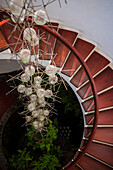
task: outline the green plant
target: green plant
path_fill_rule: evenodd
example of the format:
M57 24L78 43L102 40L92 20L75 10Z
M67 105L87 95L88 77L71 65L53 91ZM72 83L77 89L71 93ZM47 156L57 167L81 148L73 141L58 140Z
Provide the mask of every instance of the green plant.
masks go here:
M37 162L35 161L31 164L36 167L33 168L33 170L38 170L36 169L41 170L46 170L44 169L49 170L56 170L56 167L61 167L61 165L59 163L58 159L55 155L51 155L48 153L45 154L44 153L42 158L39 159L41 160Z
M27 131L26 136L28 137L27 146L31 146L33 150L35 150L39 148L39 144L41 139L41 134L39 133L35 133L33 129L32 130L32 126L31 128L27 128Z
M16 168L17 170L21 169L25 169L28 168L33 158L30 154L30 152L27 152L25 147L24 150L18 150L18 154L16 155L17 154L13 155L11 156L13 157L9 158L10 167L11 166L12 168Z
M65 87L63 86L60 87L60 91L59 91L58 95L61 99L62 101L63 106L64 104L64 113L72 112L73 111L75 115L75 116L79 117L82 116L81 111L81 109L78 101L76 97L76 96L71 88L67 85L68 86L68 90L65 90Z
M47 129L47 131L43 132L42 135L42 142L40 143L40 147L41 149L45 149L46 147L46 151L49 152L51 148L52 146L53 148L53 141L57 139L57 134L58 130L54 125L53 127L52 123L49 123L49 125Z
M54 120L54 124L57 128L58 126L58 119L56 117Z
M54 142L57 138L58 129L49 122L49 127L48 125L47 131L43 132L42 135L42 142L40 144L40 149L45 151L42 158L40 160L37 164L35 168L37 167L37 168L41 170L45 169L50 170L55 170L57 166L58 167L62 167L61 166L59 163L58 157L59 159L62 155L62 153L60 147L60 146L55 145Z
M53 141L57 139L57 135L58 129L53 125L51 125L53 124L49 122L48 125L48 129L47 127L46 131L36 133L35 134L33 130L29 128L27 129L27 133L28 139L27 146L32 146L33 150L38 149L36 148L40 148L42 150L46 149L47 153L48 152L50 151L50 147L54 146L53 145Z
M11 157L9 160L11 167L19 170L20 169L25 169L29 167L30 167L34 170L42 170L46 168L48 170L54 170L57 168L55 167L60 167L60 164L58 158L59 158L63 155L62 154L59 144L58 146L54 144L54 142L57 138L57 134L58 130L51 122L48 122L48 126L46 130L47 131L38 132L34 132L32 128L27 128L27 132L26 136L28 137L27 146L29 148L22 150L18 150L18 154L16 155L12 155L12 159ZM42 155L40 159L36 159L33 154L33 150L37 151L41 151ZM30 149L29 153L28 151L27 153L27 149Z

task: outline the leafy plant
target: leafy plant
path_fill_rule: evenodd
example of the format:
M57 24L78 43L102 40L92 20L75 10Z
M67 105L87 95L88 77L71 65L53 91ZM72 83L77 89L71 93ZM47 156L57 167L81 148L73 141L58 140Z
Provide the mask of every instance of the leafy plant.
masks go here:
M58 96L62 99L62 103L64 106L64 113L67 113L71 111L74 111L75 115L75 116L80 117L78 116L83 115L81 113L81 109L77 99L73 91L69 86L67 91L66 89L65 91L65 87L63 86L61 86L60 91L58 94Z
M53 141L57 139L57 135L58 129L49 122L49 124L47 130L42 132L43 133L37 132L39 133L34 133L34 132L33 130L29 128L27 133L28 139L27 146L32 146L34 151L35 149L40 148L42 150L46 149L47 153L48 152L50 151L50 147L53 146Z
M42 158L39 159L41 160L37 162L35 161L31 164L35 166L33 169L34 170L38 170L36 169L42 170L46 170L44 169L49 170L56 170L56 167L61 167L61 165L60 165L58 160L56 156L54 155L50 155L49 153L45 153L47 154L44 154Z
M41 138L41 134L39 133L34 133L34 130L31 128L27 128L27 131L26 136L28 137L27 146L31 146L33 150L35 150L39 148L39 142Z
M48 127L46 131L39 132L35 133L32 128L27 128L27 135L28 139L27 146L30 147L30 153L29 151L28 153L26 148L23 150L18 150L18 154L16 155L12 155L12 159L11 157L9 160L11 167L12 167L19 170L20 169L25 169L29 167L30 167L34 170L41 170L45 169L50 170L54 170L57 168L55 167L60 167L60 164L58 158L60 158L62 156L62 152L61 151L60 146L55 145L54 142L57 138L57 134L58 130L53 124L49 122L48 125ZM43 153L40 159L35 159L34 155L32 155L33 152L31 151L36 150L36 152L40 150Z
M51 124L53 123L50 123L47 129L47 131L42 133L42 141L44 141L40 144L40 148L43 149L47 148L46 149L48 153L50 151L50 147L54 146L53 145L53 141L57 139L57 135L58 129L56 127Z
M9 159L10 165L12 168L16 168L17 170L21 169L25 169L28 168L33 158L30 154L30 152L27 152L25 147L24 150L18 150L18 154L16 155L12 155L11 159L10 157Z

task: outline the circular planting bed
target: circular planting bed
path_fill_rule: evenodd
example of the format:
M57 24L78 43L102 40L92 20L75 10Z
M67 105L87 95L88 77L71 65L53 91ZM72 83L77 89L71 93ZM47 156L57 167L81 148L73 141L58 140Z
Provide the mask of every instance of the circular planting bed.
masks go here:
M23 109L23 106L19 107L10 117L4 127L2 143L3 145L4 153L7 159L9 165L9 169L24 169L28 170L33 169L47 169L45 170L61 169L65 165L72 159L78 148L80 144L83 134L84 125L82 112L78 101L74 93L71 88L67 85L68 89L67 91L63 85L61 85L59 92L57 95L60 100L60 102L56 100L54 103L54 109L57 114L51 115L50 120L52 120L48 122L48 128L40 133L34 132L30 126L25 126L24 124L25 120L24 116L20 115Z

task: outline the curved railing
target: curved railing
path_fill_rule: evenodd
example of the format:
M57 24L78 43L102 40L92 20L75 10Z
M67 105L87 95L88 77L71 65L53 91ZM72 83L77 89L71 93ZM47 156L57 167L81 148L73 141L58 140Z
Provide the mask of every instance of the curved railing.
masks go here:
M41 28L42 28L48 32L48 33L53 35L54 36L64 44L70 51L74 53L77 58L84 69L86 73L92 88L93 93L94 97L95 107L95 113L94 124L92 132L90 136L86 147L84 148L83 152L79 155L77 159L76 160L76 156L74 156L73 160L72 160L63 168L70 168L68 167L73 165L71 164L75 165L77 162L86 151L89 145L92 141L93 137L94 136L97 125L98 116L99 112L98 102L98 98L95 85L93 78L87 65L84 61L83 59L75 48L66 40L60 35L55 31L44 25L42 26L37 26ZM84 143L81 144L84 146ZM82 145L81 148L82 150ZM76 155L78 154L77 152Z
M85 134L83 135L89 140L84 140L83 138L79 149L82 151L80 153L78 150L74 157L63 169L67 169L72 166L74 166L86 151L88 147L92 141L93 137L94 136L97 125L98 115L99 114L98 99L97 93L94 81L89 69L87 65L84 61L80 54L78 52L70 43L54 30L45 25L37 25L39 26L34 26L37 27L42 30L43 30L51 36L53 36L56 40L62 44L70 51L73 56L77 61L77 65L78 65L76 69L77 70L75 74L73 71L73 75L71 81L74 85L78 87L78 85L75 81L77 80L75 76L75 80L73 76L78 74L78 78L79 76L79 72L81 72L81 81L80 78L79 78L79 82L81 86L84 82L83 80L82 82L82 76L86 77L85 78L85 81L89 81L89 86L90 86L92 91L91 94L90 98L86 100L86 102L89 101L89 106L87 107L84 106L87 112L92 112L92 114L91 118L87 121L87 125L84 131ZM6 40L9 44L9 40L7 41L7 36L4 31L5 30L2 30L5 36ZM33 19L29 18L29 21ZM70 72L67 73L70 75ZM89 129L89 133L88 131Z

